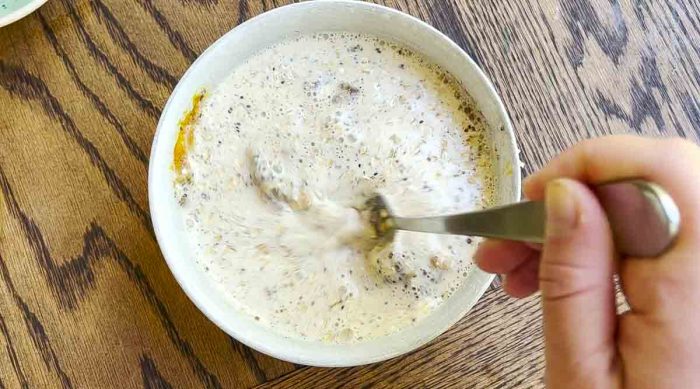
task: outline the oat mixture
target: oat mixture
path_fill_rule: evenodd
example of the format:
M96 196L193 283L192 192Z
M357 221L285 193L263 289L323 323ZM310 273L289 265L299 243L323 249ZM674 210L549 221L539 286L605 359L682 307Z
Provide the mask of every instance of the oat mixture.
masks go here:
M403 216L426 216L474 210L490 205L493 197L492 153L484 120L460 85L452 77L406 48L370 36L336 33L301 36L264 49L233 70L231 76L204 97L176 153L176 192L196 261L239 312L286 336L333 343L357 342L397 332L416 323L445 301L461 284L472 269L471 258L477 242L471 238L399 232L392 244L368 256L367 227L358 211L373 193L384 193L396 213Z

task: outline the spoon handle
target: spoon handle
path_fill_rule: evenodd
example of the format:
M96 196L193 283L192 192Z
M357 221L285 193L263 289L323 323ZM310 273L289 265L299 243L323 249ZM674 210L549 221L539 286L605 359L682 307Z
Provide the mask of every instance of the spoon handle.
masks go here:
M608 218L613 234L617 250L624 255L635 257L654 257L660 255L671 246L679 230L680 216L677 206L671 197L663 188L649 181L635 179L606 183L593 188ZM422 218L411 218L393 217L397 229L423 232L477 236L537 243L542 243L544 239L546 214L543 201L527 201L476 212L446 216Z

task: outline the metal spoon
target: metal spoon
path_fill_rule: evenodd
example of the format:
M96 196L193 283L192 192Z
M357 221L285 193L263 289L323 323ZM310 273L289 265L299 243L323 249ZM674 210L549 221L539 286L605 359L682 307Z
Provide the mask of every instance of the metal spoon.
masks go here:
M617 249L621 254L634 257L655 257L660 255L671 246L678 233L680 222L679 210L670 195L662 188L654 183L642 180L625 180L600 185L593 188L609 220ZM537 243L543 243L545 228L545 210L543 201L527 201L481 211L445 216L414 218L399 217L394 215L381 195L376 195L367 201L366 206L370 213L369 218L378 238L392 239L396 230L402 230L433 233L478 236Z

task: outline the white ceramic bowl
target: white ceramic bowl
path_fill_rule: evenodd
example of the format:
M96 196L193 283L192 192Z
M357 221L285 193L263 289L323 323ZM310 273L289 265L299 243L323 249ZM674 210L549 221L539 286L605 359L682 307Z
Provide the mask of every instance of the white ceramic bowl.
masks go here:
M238 65L255 52L290 36L325 31L346 31L367 33L408 46L443 67L460 80L475 100L490 125L493 145L499 150L494 162L499 170L497 201L503 203L518 201L520 191L520 179L516 146L510 122L502 103L491 84L474 62L451 40L424 22L393 9L361 2L341 0L328 0L300 3L275 9L241 24L218 40L199 57L184 75L167 102L159 122L152 148L149 171L149 198L152 221L159 244L172 273L190 298L206 316L234 338L259 351L287 361L316 366L351 366L384 360L413 350L438 336L459 320L477 301L491 282L492 276L475 269L456 293L428 317L414 326L392 335L350 345L333 345L284 337L237 312L220 294L204 273L195 265L173 192L173 174L171 165L179 120L190 107L192 96L202 88L213 90Z
M48 0L0 0L0 27L6 26L28 15L33 12L45 3Z

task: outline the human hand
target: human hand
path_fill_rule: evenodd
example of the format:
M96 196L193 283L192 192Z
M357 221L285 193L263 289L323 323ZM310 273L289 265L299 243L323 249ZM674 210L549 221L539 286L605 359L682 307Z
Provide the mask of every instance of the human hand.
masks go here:
M488 272L505 274L503 289L513 297L526 297L541 289L543 311L547 386L554 388L700 388L700 148L689 142L676 139L659 140L628 136L612 136L584 141L555 159L524 182L524 193L531 200L545 200L547 215L546 238L541 250L522 243L489 240L481 244L475 258L479 267ZM670 250L659 258L622 258L615 252L609 225L600 204L587 186L626 178L642 178L659 184L670 193L680 209L681 223L678 239ZM613 277L617 273L630 310L621 315L616 314Z

